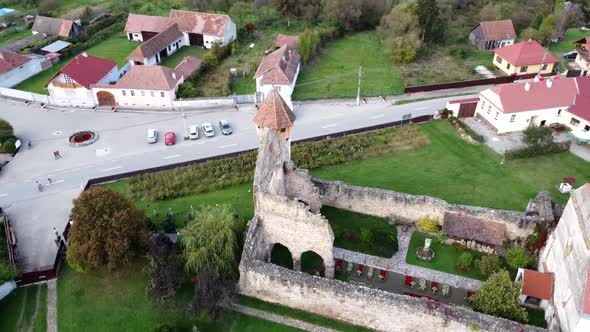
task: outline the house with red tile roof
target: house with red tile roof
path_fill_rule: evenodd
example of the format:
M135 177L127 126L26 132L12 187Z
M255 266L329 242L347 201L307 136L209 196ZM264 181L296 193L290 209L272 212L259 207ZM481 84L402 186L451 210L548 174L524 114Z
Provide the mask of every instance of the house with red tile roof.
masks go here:
M498 85L480 92L475 115L499 134L511 132L521 131L532 125L539 126L548 126L555 123L563 124L573 129L590 130L590 112L587 107L590 96L590 77L565 78L557 76L553 78L539 78L532 82L519 82Z
M175 23L168 26L162 31L141 44L134 50L127 57L131 65L156 65L162 62L163 59L171 55L184 45L184 35L179 29L178 24Z
M581 67L583 71L582 76L586 76L590 70L590 36L587 36L578 40L574 42L577 55L575 61L575 63Z
M235 24L228 15L188 11L178 10L171 10L168 17L133 14L129 14L125 28L128 40L144 42L162 32L173 24L177 24L179 29L183 34L183 41L180 45L186 45L210 48L217 42L225 46L237 39L237 32Z
M480 23L470 32L469 37L470 42L481 50L492 50L496 48L512 45L516 37L516 34L511 20L502 20L500 21L489 21Z
M552 74L555 64L560 61L541 45L537 41L529 40L496 49L494 57L492 61L494 66L508 75L541 74Z
M116 62L89 55L84 52L78 55L56 73L46 85L50 95L56 105L62 104L72 106L95 106L94 98L91 87L94 84L109 84L117 82L121 76Z
M80 20L72 20L57 18L42 16L37 15L31 29L33 35L38 34L42 34L50 36L58 36L68 38L74 37L78 35L81 31L81 27Z
M265 56L260 63L254 76L256 83L256 92L262 95L263 100L268 95L273 88L277 88L280 94L290 107L292 108L291 98L300 69L300 57L299 53L295 47L286 44Z
M7 50L2 49L0 52L0 87L8 88L12 87L29 78L52 66L51 61L45 56L30 54L32 55L23 55Z
M553 296L554 278L554 274L540 272L523 268L519 268L515 280L522 283L519 298L520 303L524 306L535 308L546 307L549 302L552 301Z

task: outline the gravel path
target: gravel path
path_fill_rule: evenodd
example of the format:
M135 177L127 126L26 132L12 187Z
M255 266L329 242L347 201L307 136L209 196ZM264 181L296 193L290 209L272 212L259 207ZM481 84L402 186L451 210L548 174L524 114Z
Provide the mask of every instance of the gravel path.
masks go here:
M29 332L33 332L34 327L35 323L39 310L39 306L41 291L41 287L36 287L37 291L36 290L35 303L35 307L34 312L31 319L31 326L28 327L27 331Z
M57 332L57 304L56 279L52 279L47 282L48 291L47 294L47 332Z
M234 311L251 316L257 317L262 319L271 321L296 328L306 331L317 332L338 332L334 330L306 322L288 317L256 309L238 304L232 303L231 307Z
M398 244L399 248L395 255L389 259L355 252L340 248L334 248L333 251L334 258L365 265L377 268L396 272L401 274L408 275L442 283L452 286L472 290L477 290L481 286L482 282L477 280L447 273L407 264L405 261L413 228L403 232L402 228L398 226Z

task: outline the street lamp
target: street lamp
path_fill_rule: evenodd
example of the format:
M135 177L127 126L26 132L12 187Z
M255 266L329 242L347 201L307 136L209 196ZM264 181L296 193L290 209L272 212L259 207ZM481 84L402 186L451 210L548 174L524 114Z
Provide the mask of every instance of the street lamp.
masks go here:
M187 127L186 122L186 115L184 112L183 104L182 102L182 98L180 98L180 102L181 110L183 121L183 131L184 139L187 139L188 137Z

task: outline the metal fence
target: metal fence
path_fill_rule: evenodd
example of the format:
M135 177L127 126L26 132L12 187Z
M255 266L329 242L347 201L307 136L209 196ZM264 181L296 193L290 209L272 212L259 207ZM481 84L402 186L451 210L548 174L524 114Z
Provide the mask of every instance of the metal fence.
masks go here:
M461 88L485 85L503 84L508 83L512 83L517 80L528 79L534 78L537 74L524 74L526 75L521 75L505 76L493 78L485 79L462 81L441 83L437 84L426 85L418 86L409 86L404 89L404 93L426 92L440 90L457 88Z

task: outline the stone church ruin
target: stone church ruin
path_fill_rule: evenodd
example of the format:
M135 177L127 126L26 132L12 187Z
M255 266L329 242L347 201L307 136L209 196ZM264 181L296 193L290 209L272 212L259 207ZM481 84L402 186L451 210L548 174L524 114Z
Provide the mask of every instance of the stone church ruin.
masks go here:
M553 222L555 218L553 204L547 194L541 193L531 201L525 212L520 212L451 204L441 199L418 195L411 195L388 190L348 185L338 181L325 181L310 177L305 170L297 169L290 158L291 138L295 121L295 115L279 94L274 88L261 106L254 119L260 140L253 187L255 214L249 225L239 268L240 274L239 293L266 301L311 312L355 325L364 326L381 331L469 331L476 327L482 331L537 331L542 329L512 321L475 312L465 307L444 304L349 283L334 279L334 234L327 219L319 212L323 205L380 217L403 224L412 224L424 217L436 218L443 226L446 218L454 218L453 222L469 219L470 223L477 222L493 236L493 244L521 241L532 233L536 223ZM301 256L310 250L322 258L324 266L324 277L301 272ZM270 263L272 249L279 244L287 248L292 257L293 270ZM486 242L485 238L474 238L469 240Z

